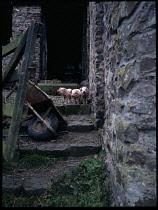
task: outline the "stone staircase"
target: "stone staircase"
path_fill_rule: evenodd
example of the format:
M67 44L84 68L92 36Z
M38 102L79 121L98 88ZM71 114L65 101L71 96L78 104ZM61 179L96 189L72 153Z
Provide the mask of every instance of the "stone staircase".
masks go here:
M27 154L39 154L49 156L54 158L55 162L52 166L42 169L43 168L28 169L17 169L16 171L8 172L3 172L3 190L11 192L17 195L23 194L36 195L40 195L42 194L51 188L51 179L59 177L62 172L66 172L77 165L83 160L89 157L91 157L95 154L100 152L102 147L101 144L101 140L100 136L98 132L95 128L95 119L90 114L90 110L91 106L90 104L82 105L84 104L78 105L73 104L65 105L61 105L61 98L58 96L53 98L54 103L62 114L65 120L67 120L68 124L67 126L58 129L58 138L53 138L47 141L36 141L28 137L20 137L18 146L19 156L21 158ZM26 124L22 124L23 128L25 128Z

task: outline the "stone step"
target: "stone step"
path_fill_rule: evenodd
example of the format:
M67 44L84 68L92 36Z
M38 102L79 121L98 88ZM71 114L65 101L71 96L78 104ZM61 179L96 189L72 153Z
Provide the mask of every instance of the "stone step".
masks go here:
M73 114L77 115L78 114L83 115L92 113L91 112L91 108L92 104L91 103L87 104L75 104L73 97L71 100L71 103L67 104L63 104L63 97L61 96L53 96L49 95L50 97L53 101L54 105L58 108L61 113L62 114L69 115Z
M89 115L63 115L63 118L67 121L67 125L61 122L58 127L58 131L81 132L86 132L91 131L95 129L95 125L96 121L93 116ZM27 133L28 125L30 121L26 121L21 124L21 131L26 131Z
M17 148L20 160L25 154L38 154L42 155L49 156L55 159L63 159L61 164L56 163L52 166L45 169L35 169L29 170L23 169L7 173L3 173L2 185L4 191L10 192L16 195L33 195L37 196L41 195L51 188L51 179L55 178L59 176L61 172L65 172L74 167L82 160L99 153L102 149L101 138L98 132L94 130L95 118L85 113L82 115L75 115L70 111L63 112L68 114L63 116L68 123L67 127L58 128L58 136L46 141L36 141L28 137L19 137ZM87 107L91 105L75 105L76 109L82 109L84 113L84 107ZM74 105L66 105L64 110L71 110ZM27 127L25 123L25 125L21 127Z
M38 168L26 170L28 169L19 169L14 172L3 172L3 177L2 182L3 192L5 191L11 193L12 193L17 196L22 195L28 195L39 196L43 194L48 190L51 188L51 181L53 178L57 178L59 177L61 173L70 173L70 171L69 170L73 168L79 164L79 163L85 159L92 157L93 156L85 156L83 157L70 157L64 160L59 159L59 160L54 161L56 162L50 166L46 168L42 168L36 169Z
M56 105L56 106L60 112L61 114L68 115L86 115L90 114L91 110L91 104L79 104L81 105L73 104L68 104L66 105Z
M75 132L88 132L94 130L94 128L95 120L89 115L68 115L70 116L65 116L64 119L68 122L67 129L68 131Z
M90 132L80 132L82 133L75 132L71 132L59 135L58 138L43 142L39 142L31 139L28 137L20 137L18 149L19 150L20 158L27 154L39 154L49 156L59 160L56 164L56 162L51 166L44 169L38 168L40 169L32 169L28 170L26 169L21 169L15 170L11 172L3 172L3 176L2 183L3 191L7 191L16 195L29 195L38 196L43 194L51 188L51 180L60 176L60 174L64 172L70 173L69 169L71 169L77 165L83 160L92 156L100 152L102 148L101 143L101 139L97 131L92 131Z
M70 132L63 134L58 135L57 139L48 140L44 142L38 141L36 141L28 137L20 137L19 144L19 151L20 159L23 155L27 154L31 154L36 153L43 155L50 156L55 158L64 157L79 157L96 154L97 152L98 154L102 147L101 144L101 140L99 135L97 131L93 131L89 132L80 132L82 133L76 132Z
M51 95L57 95L57 91L60 87L64 87L68 89L68 88L75 89L77 88L78 84L76 83L38 83L38 87L48 94Z

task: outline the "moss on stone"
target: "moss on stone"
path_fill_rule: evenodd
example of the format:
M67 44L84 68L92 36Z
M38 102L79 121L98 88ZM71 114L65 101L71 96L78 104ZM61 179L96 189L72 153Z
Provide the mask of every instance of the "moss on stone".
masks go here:
M130 108L137 105L137 103L135 103L131 101L132 102L127 103L128 108Z
M110 23L112 25L114 25L115 22L119 22L120 15L121 11L120 8L121 10L121 6L120 4L117 8L117 11L112 15Z
M122 113L125 106L125 103L121 102L117 100L115 100L115 113L117 114Z
M115 125L115 129L117 136L117 138L121 140L123 142L134 143L138 141L138 130L135 124L131 123L128 123L122 119L121 120L120 118L116 120Z
M110 126L112 123L112 118L111 117L108 121Z
M120 69L118 73L118 86L121 87L123 83L122 82L122 78L125 73L126 70L124 69Z
M118 73L118 83L117 83L119 87L121 87L126 90L128 87L133 78L132 73L132 67L127 68L129 69L120 69L120 71Z
M112 26L118 17L118 12L117 12L113 14L111 18L110 24L111 24Z
M156 119L153 117L149 115L145 115L141 116L137 121L136 124L139 129L155 129L156 127Z

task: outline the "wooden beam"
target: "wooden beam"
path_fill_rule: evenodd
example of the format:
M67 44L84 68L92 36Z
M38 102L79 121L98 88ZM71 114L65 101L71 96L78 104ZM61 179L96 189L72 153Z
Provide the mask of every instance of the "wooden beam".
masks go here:
M13 107L13 105L11 104L4 104L3 102L2 110L3 116L5 116L12 117Z
M23 38L25 33L22 34L15 40L11 42L5 46L3 46L2 51L2 58L13 52L17 47Z
M14 160L14 156L17 142L20 126L22 114L24 106L25 99L26 97L26 93L28 85L29 77L30 73L28 69L31 64L33 60L33 54L36 40L38 32L38 26L39 26L37 22L32 21L32 22L28 29L28 33L25 50L24 55L24 60L22 64L22 69L21 74L19 80L19 84L17 92L14 106L13 111L13 115L11 121L11 123L7 140L7 143L4 154L4 159L8 160L6 161L10 161Z
M47 36L46 23L45 18L44 16L42 21L43 21L42 33L41 42L41 50L42 48L41 57L41 72L42 78L43 80L47 78L47 50L48 52L47 47Z
M19 79L21 72L21 68L17 69L15 69L15 70L10 77L8 81L7 79L7 85L8 83L12 83L18 81L19 81ZM35 70L37 69L34 68L30 69L32 68L28 68L31 70L30 73L30 78L34 78L35 76Z
M21 73L21 68L17 69L12 73L12 74L7 82L8 83L10 83L18 81Z
M21 40L12 57L9 63L4 70L2 74L2 88L3 88L11 76L16 67L20 60L24 52L24 48L26 43L27 33L28 35L28 30L27 30Z
M3 116L12 117L13 113L13 104L4 104L3 102L2 111ZM27 117L28 111L26 108L26 106L23 111L22 118L25 119Z

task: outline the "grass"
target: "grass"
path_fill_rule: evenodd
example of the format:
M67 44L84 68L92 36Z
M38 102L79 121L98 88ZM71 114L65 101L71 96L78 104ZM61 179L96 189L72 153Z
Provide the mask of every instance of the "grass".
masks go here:
M94 123L96 119L93 115L90 115L89 117L92 122Z
M27 169L35 168L39 166L48 167L54 163L54 159L43 155L34 154L32 155L25 155L19 162L19 166Z
M36 154L28 155L28 154L23 157L23 158L18 161L20 162L11 162L3 161L3 171L12 171L17 169L20 168L30 169L35 168L40 166L43 167L48 167L54 163L55 163L55 159L53 158L48 157L43 155Z
M16 197L12 194L7 193L3 192L3 198L2 202L4 207L105 207L110 206L111 198L111 193L109 179L109 174L104 164L105 151L99 153L101 154L97 154L92 158L87 159L83 161L77 166L71 170L71 173L63 173L60 178L52 179L52 188L47 192L43 195L37 197L33 196L24 196L26 195ZM39 164L35 161L31 162L29 167L34 165L36 168ZM26 166L24 162L30 160L28 156L25 160L21 160L19 164L23 164ZM47 160L49 162L48 160L42 157L36 159L40 159L42 164Z

